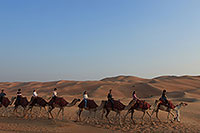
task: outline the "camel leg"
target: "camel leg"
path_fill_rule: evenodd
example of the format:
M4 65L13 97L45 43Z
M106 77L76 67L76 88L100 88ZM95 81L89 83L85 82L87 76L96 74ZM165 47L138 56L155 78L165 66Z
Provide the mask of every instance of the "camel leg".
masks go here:
M144 111L143 110L143 114L141 119L143 120L146 112Z
M121 113L119 111L119 122L120 126L122 126L121 117Z
M4 110L2 114L3 118L5 115L5 113L6 109L5 111L6 108L4 106L1 108L5 108Z
M2 114L3 118L5 116L5 112L7 112L7 108L5 107L3 108L5 108Z
M15 106L13 111L16 116L17 114L17 106Z
M56 119L58 119L58 117L62 109L61 107L60 109L56 116Z
M152 117L153 115L156 111L155 109L154 109L151 114Z
M40 105L40 109L38 117L40 118L41 117L41 113L42 107Z
M151 116L147 110L147 114L150 118L151 121Z
M80 109L79 107L78 116L78 120L81 121L81 117L80 117L83 110L84 109Z
M132 110L128 110L124 117L124 121L125 121L128 114L131 113Z
M102 114L101 118L103 119L103 117L105 113L105 109L102 110Z
M131 113L131 119L134 124L135 124L135 121L133 119L134 110L132 110Z
M53 120L53 116L51 112L54 108L55 107L49 107L49 111L48 111L50 115L52 118Z
M161 121L158 116L158 114L159 110L156 110L156 117L159 121L160 123Z
M168 111L167 120L169 120L170 111L169 113Z
M109 122L110 124L110 121L108 117L108 116L110 112L111 111L107 109L106 111L107 111L106 115L105 116Z
M175 116L171 111L169 112L173 117L174 119L175 117ZM173 122L173 120L170 121Z
M62 108L62 120L64 120L64 108Z
M49 114L47 110L45 106L44 109L47 114L48 117Z

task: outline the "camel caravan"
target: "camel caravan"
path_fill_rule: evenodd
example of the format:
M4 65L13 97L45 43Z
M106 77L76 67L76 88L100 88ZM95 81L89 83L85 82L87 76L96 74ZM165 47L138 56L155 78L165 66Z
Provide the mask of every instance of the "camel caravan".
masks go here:
M64 98L60 97L58 97L57 93L57 89L56 87L53 91L53 95L50 100L49 102L48 102L37 94L36 90L33 90L33 96L32 96L30 101L28 101L26 97L22 96L22 94L21 89L18 89L16 97L12 97L10 101L4 92L4 89L0 94L0 107L4 107L5 109L1 116L5 116L5 113L8 113L8 106L11 106L14 102L14 108L13 113L16 115L19 106L23 107L23 117L27 118L28 112L32 113L32 109L36 106L40 108L39 116L39 118L41 114L41 110L44 109L49 119L51 118L53 119L52 111L56 108L60 108L56 116L57 119L61 111L62 113L62 119L64 119L64 108L67 107L71 107L75 105L79 102L77 116L77 120L75 121L81 121L81 115L84 109L90 112L90 116L94 113L94 119L97 111L102 111L101 117L103 120L104 116L105 116L108 121L110 121L108 116L110 113L112 111L116 113L116 117L117 119L118 117L120 125L122 123L121 118L121 112L125 110L128 112L125 115L123 120L125 121L127 116L131 113L131 119L134 124L135 124L135 122L133 118L133 115L135 111L139 111L143 112L142 119L143 119L146 113L149 117L150 122L151 118L154 113L156 113L156 118L160 121L159 117L158 116L158 112L161 110L167 112L168 112L167 118L169 121L169 118L170 114L173 118L174 119L170 121L176 121L180 122L180 109L183 107L187 106L187 103L182 102L178 105L174 106L171 101L167 99L166 92L166 90L163 90L162 95L159 100L155 100L154 104L152 105L151 105L144 100L140 100L136 95L136 91L133 91L132 98L133 98L129 103L128 105L125 105L118 100L114 100L112 96L112 90L109 90L109 92L107 96L107 100L102 100L100 105L98 106L95 102L94 100L88 98L88 96L87 91L84 91L83 96L83 100L80 102L80 99L75 98L71 103L67 102ZM152 111L151 113L149 112Z

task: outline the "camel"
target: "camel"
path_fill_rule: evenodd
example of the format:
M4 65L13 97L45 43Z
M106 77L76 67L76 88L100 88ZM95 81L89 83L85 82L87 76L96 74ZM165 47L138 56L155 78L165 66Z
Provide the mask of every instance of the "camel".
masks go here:
M134 124L135 122L133 119L133 115L135 110L140 111L144 112L143 113L141 120L142 119L143 120L146 113L147 113L150 118L151 121L151 116L148 111L150 110L151 105L144 101L144 100L140 100L135 102L137 103L135 104L129 109L125 115L124 120L125 120L128 114L131 113L131 119ZM131 103L133 101L132 99Z
M78 105L79 109L77 113L78 115L78 117L76 121L79 121L77 120L81 121L81 117L80 117L83 110L86 110L90 112L90 115L93 111L94 113L94 118L96 114L97 109L98 110L101 110L102 109L104 105L102 104L99 106L96 104L94 100L92 100L88 99L87 102L87 108L85 108L85 103L83 99L82 102Z
M11 102L7 97L3 97L2 99L2 103L0 105L1 108L2 106L5 107L5 110L2 114L3 117L6 111L7 114L8 112L7 107L10 105L12 105L16 97L12 97L11 100Z
M173 107L175 108L170 108L162 104L158 104L160 103L160 100L155 100L155 105L154 103L153 110L151 116L155 113L153 112L156 112L156 117L161 123L161 121L158 116L159 109L160 110L167 112L168 112L167 119L168 120L169 120L169 116L172 115L174 118L174 120L180 121L180 113L179 112L181 107L187 106L187 103L185 103L181 102L181 103L175 106ZM175 115L171 112L174 111L176 112L176 117L175 119Z
M13 112L17 113L17 109L19 106L22 106L24 110L23 113L25 117L25 111L27 106L28 106L29 103L26 97L21 97L21 100L20 101L17 101L17 98L14 104L15 104ZM16 97L15 97L16 98Z
M101 104L103 105L102 119L104 114L106 111L106 115L105 116L109 122L108 114L109 116L110 111L112 111L117 112L116 113L116 117L119 116L119 122L121 126L121 113L120 115L121 111L125 110L129 110L136 102L133 100L126 106L119 101L115 100L114 101L114 106L113 111L112 109L111 103L107 101L105 101L103 100Z
M58 118L59 115L62 110L62 119L64 119L64 108L67 107L71 107L75 105L76 103L80 101L80 99L76 99L76 98L70 103L68 103L65 99L61 97L56 97L58 98L55 98L54 102L53 99L50 100L48 104L49 106L49 107L48 111L52 118L53 118L53 116L51 112L53 109L58 108L60 109L58 113L57 114L56 118Z
M48 115L48 112L46 108L47 105L48 107L48 102L41 97L32 97L31 100L28 105L28 109L26 111L27 113L30 109L30 115L32 112L32 110L34 106L39 106L40 108L39 116L40 118L42 108L44 108L44 109L47 113Z

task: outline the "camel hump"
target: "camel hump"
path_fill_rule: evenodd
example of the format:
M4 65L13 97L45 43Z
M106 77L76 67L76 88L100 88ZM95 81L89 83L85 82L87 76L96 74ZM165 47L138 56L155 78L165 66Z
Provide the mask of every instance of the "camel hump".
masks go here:
M144 100L137 100L136 105L135 103L134 108L138 108L145 109L145 110L150 108L152 106Z
M123 110L125 107L125 105L118 100L113 100L114 104L114 109L121 110ZM106 107L108 108L112 108L112 103L109 101L107 101Z
M68 102L63 98L61 97L57 97L56 96L55 101L54 103L62 107L66 106L66 105L70 103Z
M10 105L10 101L7 97L3 97L2 102L0 108L3 104L5 107L8 107L9 103Z
M97 108L98 106L95 102L94 100L88 99L87 100L87 107L91 109ZM82 100L80 104L77 106L80 108L85 108L85 100Z

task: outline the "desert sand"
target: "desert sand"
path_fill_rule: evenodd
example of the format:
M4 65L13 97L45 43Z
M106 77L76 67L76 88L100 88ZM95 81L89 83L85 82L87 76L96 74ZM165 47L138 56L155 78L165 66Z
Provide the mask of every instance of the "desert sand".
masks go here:
M105 119L100 119L101 112L97 112L96 118L86 119L90 114L86 111L83 112L82 121L76 122L78 108L77 104L72 107L66 107L64 115L65 115L64 120L61 119L61 116L56 119L48 119L46 112L42 109L42 116L38 117L39 107L34 107L32 115L29 115L27 119L21 117L22 108L18 110L18 116L12 113L13 106L10 106L8 113L0 117L0 132L98 132L162 132L200 132L200 76L163 76L151 79L146 79L130 76L119 76L117 77L112 77L103 79L99 81L65 81L65 80L49 82L0 82L0 89L4 89L9 98L16 95L17 89L21 88L23 95L30 99L32 94L33 89L36 89L39 95L40 96L47 100L51 97L53 88L58 88L58 95L65 98L70 103L74 98L78 98L82 99L82 94L84 90L88 90L89 98L94 100L99 106L101 100L105 100L109 89L113 89L113 97L120 100L123 104L127 105L131 99L131 94L134 89L138 97L145 100L153 106L154 100L159 99L163 89L167 90L167 95L169 98L175 105L181 102L185 102L189 105L181 109L181 122L171 122L166 119L168 113L160 111L159 116L162 122L158 121L155 116L152 116L152 122L150 122L149 117L145 116L144 120L141 120L142 112L136 111L134 115L135 124L131 123L130 114L121 126L115 118L115 114L113 111L109 116L111 123L110 123ZM59 109L55 109L52 114L55 116ZM0 112L2 112L6 109L0 107ZM125 112L127 111L122 111L122 119Z

